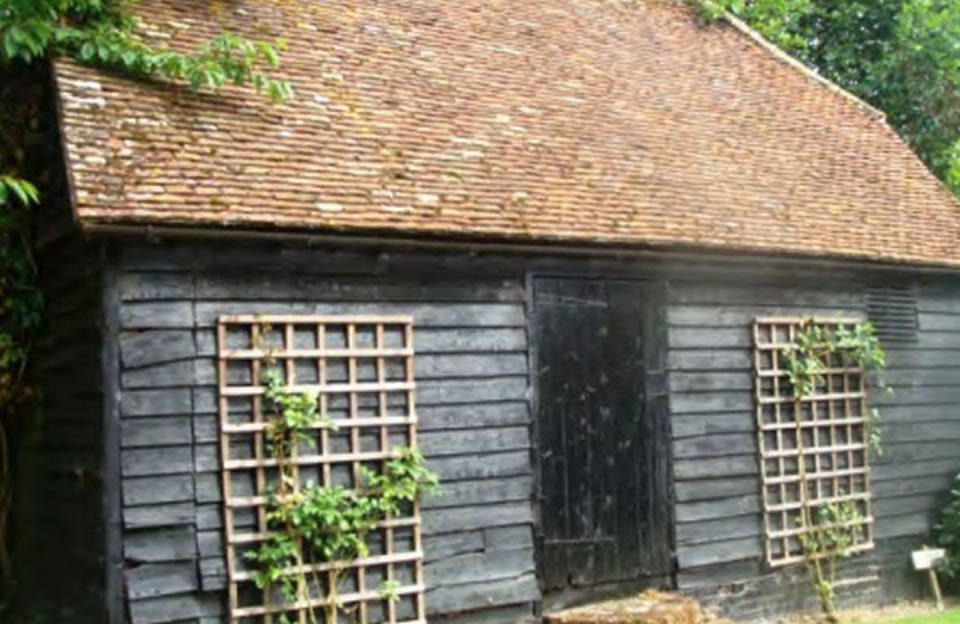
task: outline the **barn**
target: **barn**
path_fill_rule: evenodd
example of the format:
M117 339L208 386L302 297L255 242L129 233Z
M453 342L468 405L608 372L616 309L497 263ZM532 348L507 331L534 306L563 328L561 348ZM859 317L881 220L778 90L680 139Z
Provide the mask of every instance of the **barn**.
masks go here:
M417 445L442 483L407 516L382 523L377 549L351 563L342 598L354 622L514 623L577 604L655 587L679 590L744 621L814 606L803 564L788 542L797 464L809 468L820 498L855 496L862 508L865 540L841 569L842 600L880 602L917 595L907 553L924 542L960 462L960 212L955 201L884 121L884 115L778 53L735 20L704 25L684 3L551 0L361 1L342 11L322 4L142 0L151 39L186 48L222 30L287 39L282 69L294 85L296 99L278 106L234 86L212 96L171 84L135 80L58 58L52 67L68 191L61 205L48 207L37 241L50 325L36 357L45 392L45 428L24 453L16 542L24 604L61 622L151 623L277 622L284 607L252 586L241 549L263 537L271 464L264 447L258 336L299 382L319 389L323 410L342 421L299 466L322 483L388 457L396 445ZM813 317L826 324L872 320L886 352L892 394L868 394L857 371L838 370L815 424L806 426L764 382L781 374L764 354L788 344L801 321ZM869 450L862 417L868 402L883 412L883 454ZM789 440L792 429L813 431L812 447ZM398 599L385 601L375 587L393 581Z

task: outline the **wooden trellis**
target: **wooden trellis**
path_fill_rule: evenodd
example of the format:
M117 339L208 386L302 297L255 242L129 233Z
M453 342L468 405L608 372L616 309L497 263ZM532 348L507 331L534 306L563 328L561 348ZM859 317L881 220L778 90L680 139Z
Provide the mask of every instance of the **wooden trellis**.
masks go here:
M797 332L804 318L758 318L754 324L755 399L763 496L766 559L775 567L804 560L801 538L808 530L803 521L803 509L813 510L826 503L851 503L859 513L852 552L873 548L873 517L871 513L869 451L867 436L868 411L865 372L862 367L839 354L830 355L825 372L817 381L812 394L796 399L787 377L783 356L785 351L794 348ZM856 325L858 319L814 319L815 323L829 330Z
M294 621L307 622L305 604L287 604L278 595L257 589L244 554L257 548L267 538L267 506L269 492L277 477L277 461L271 456L265 433L263 369L268 360L281 370L291 392L317 391L320 414L336 423L336 431L318 425L314 431L314 444L295 449L293 463L298 487L310 482L354 488L361 480L361 466L380 471L400 446L416 447L416 426L413 331L410 317L294 316L222 316L218 325L219 420L230 623L275 623L283 612ZM367 623L426 623L419 510L416 504L401 517L389 517L368 535L369 556L340 564L346 566L339 576L339 598L352 621ZM313 602L321 606L335 563L311 564L319 583ZM383 581L395 586L396 601L387 600L377 589Z

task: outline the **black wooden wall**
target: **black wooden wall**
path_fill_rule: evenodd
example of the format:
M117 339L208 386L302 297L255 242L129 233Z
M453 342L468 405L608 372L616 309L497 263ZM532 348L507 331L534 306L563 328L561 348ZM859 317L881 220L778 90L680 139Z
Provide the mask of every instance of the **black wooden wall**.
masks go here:
M774 573L764 568L753 397L750 323L757 315L865 315L865 283L910 284L917 276L891 274L856 276L839 272L827 280L808 281L785 275L781 280L755 275L752 280L726 285L700 280L671 280L669 309L670 379L677 522L678 586L744 619L813 607L807 579L801 566ZM909 569L908 552L924 544L937 511L943 505L953 475L960 467L960 291L928 283L920 286L917 304L919 329L915 343L885 343L894 395L871 397L885 421L885 453L873 459L872 483L878 549L846 562L844 578L877 578L845 588L845 598L883 602L916 594L919 578Z
M530 273L650 279L666 289L670 417L677 586L738 617L751 618L809 606L807 580L799 568L773 573L763 566L750 364L750 324L756 315L863 314L865 284L919 282L917 341L888 347L895 395L882 399L888 452L874 463L878 549L849 563L847 574L878 578L844 590L848 599L887 600L919 589L905 554L923 542L960 463L960 295L951 275L934 281L909 272L862 272L840 264L802 270L769 270L747 260L734 265L491 256L352 252L260 245L112 241L105 266L99 249L74 239L53 244L44 255L54 328L39 352L48 387L51 432L40 455L47 464L33 473L38 492L52 491L42 507L27 505L24 518L36 518L36 532L19 543L52 545L64 554L34 559L33 577L83 579L83 583L57 583L46 604L69 604L101 621L104 605L117 604L133 624L223 622L224 575L216 439L214 322L224 313L413 313L416 325L421 444L444 483L442 491L423 505L430 621L514 623L530 616L540 596L535 569L531 426L527 279ZM112 602L106 584L114 501L119 525L117 549L126 599Z
M17 479L15 484L12 543L18 591L14 621L40 621L31 618L46 618L50 621L107 622L108 591L119 589L107 583L108 537L109 522L104 484L112 482L107 451L109 440L101 373L102 329L102 257L100 247L73 236L56 236L46 239L37 254L40 283L46 296L46 327L32 354L32 370L42 394L40 423L19 427L13 440Z
M420 424L419 444L442 479L441 492L423 502L428 612L438 622L468 611L467 621L509 622L529 616L538 597L533 558L526 320L522 272L495 270L467 260L460 268L438 257L413 257L263 248L124 246L118 262L119 332L122 449L123 543L131 619L134 624L222 621L225 580L216 423L215 324L219 315L241 313L280 314L412 314L415 322L417 401Z

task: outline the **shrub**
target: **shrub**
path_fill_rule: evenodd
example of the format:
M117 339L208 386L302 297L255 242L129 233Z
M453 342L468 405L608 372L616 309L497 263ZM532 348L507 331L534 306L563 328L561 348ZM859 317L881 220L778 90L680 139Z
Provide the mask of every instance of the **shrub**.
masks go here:
M958 473L953 482L950 495L950 501L941 513L940 521L934 526L934 530L938 546L946 550L946 558L941 563L939 569L951 589L956 590L960 589L960 473Z

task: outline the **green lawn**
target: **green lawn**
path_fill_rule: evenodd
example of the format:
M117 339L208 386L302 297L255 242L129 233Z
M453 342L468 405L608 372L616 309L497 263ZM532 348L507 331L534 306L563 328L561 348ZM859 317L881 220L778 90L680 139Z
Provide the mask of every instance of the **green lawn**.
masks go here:
M924 615L910 616L873 622L870 624L960 624L960 607L956 607L943 612Z

